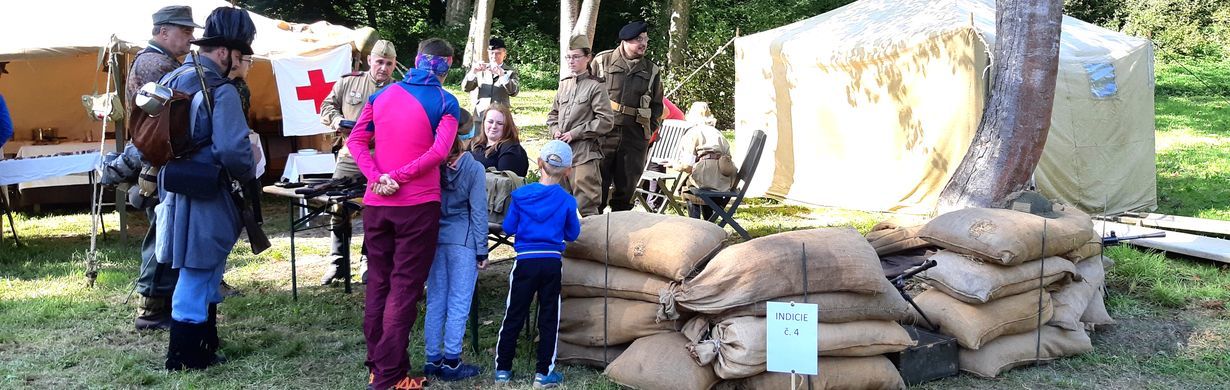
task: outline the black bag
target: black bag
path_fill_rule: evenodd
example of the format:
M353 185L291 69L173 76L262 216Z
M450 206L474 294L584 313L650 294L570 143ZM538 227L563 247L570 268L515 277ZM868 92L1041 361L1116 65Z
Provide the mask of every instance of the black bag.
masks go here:
M218 194L222 184L221 175L221 167L213 164L199 162L182 158L168 161L161 170L160 182L166 191L184 195L192 198L203 199L213 198Z

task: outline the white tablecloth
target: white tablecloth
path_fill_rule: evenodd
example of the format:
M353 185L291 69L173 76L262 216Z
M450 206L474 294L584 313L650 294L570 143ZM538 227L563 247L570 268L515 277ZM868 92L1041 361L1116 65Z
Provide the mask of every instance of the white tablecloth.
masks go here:
M92 171L99 162L100 156L96 151L91 153L76 155L33 158L18 160L0 160L0 185L6 185L18 183L33 183L48 182L47 178L56 178L78 173ZM88 184L88 176L81 176L84 184Z
M23 158L39 156L48 156L63 152L75 152L89 150L97 151L99 147L99 142L75 142L46 145L27 145L20 148L16 155ZM33 181L23 180L19 186L19 190L30 188L75 185L84 185L89 183L88 175L81 172L87 172L94 167L88 169L76 170L71 172L51 175L43 177L47 179ZM105 147L107 151L115 151L114 140L108 140ZM60 167L43 167L42 169L60 170ZM39 172L23 172L27 174L42 174ZM96 163L99 154L94 153ZM80 167L72 167L75 169Z
M301 175L312 174L330 174L334 172L336 162L334 154L328 153L318 153L310 154L292 153L288 155L287 161L282 178L293 182L299 182Z

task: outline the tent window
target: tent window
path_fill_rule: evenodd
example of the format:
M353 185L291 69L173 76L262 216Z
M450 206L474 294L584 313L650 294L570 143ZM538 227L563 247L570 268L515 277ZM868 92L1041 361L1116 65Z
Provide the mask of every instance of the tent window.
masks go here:
M1099 99L1106 99L1115 97L1117 93L1117 86L1115 78L1115 73L1113 64L1109 63L1087 63L1084 67L1089 77L1091 84L1091 92L1093 97Z

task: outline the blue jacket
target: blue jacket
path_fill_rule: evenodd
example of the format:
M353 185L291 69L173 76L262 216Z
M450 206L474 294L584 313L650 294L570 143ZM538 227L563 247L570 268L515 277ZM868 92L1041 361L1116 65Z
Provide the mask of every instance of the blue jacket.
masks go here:
M162 202L156 207L157 227L155 252L159 263L170 263L175 268L211 269L225 265L225 260L238 240L242 226L239 212L231 197L227 183L219 183L216 192L207 198L192 198L185 195L161 191ZM253 156L248 136L249 132L236 87L227 83L220 66L204 56L199 56L207 84L219 85L212 90L214 98L212 115L204 108L198 110L192 137L197 144L210 143L185 158L218 166L233 178L242 181L254 178ZM201 89L195 70L189 70L169 84L173 89L192 94ZM193 59L190 55L181 67L193 68Z
M10 114L2 94L0 96L0 146L3 146L13 135L13 125Z
M485 172L483 165L477 161L468 153L463 153L457 162L456 170L446 164L442 169L441 198L442 211L438 236L439 244L448 244L461 245L475 250L476 255L483 257L487 255L487 244L488 220Z
M580 232L580 224L577 208L576 200L558 185L543 185L539 183L531 183L512 192L512 200L509 205L503 224L503 230L507 233L515 236L514 246L518 259L541 258L560 258L565 247L565 241L576 241Z

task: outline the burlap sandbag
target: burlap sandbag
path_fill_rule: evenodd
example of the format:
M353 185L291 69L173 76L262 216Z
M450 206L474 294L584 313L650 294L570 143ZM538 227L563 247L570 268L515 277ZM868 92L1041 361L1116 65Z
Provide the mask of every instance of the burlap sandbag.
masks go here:
M1077 262L1089 258L1100 255L1103 253L1102 243L1100 234L1094 231L1091 231L1091 239L1076 249L1060 256L1073 262Z
M962 348L977 349L986 343L1002 335L1021 333L1036 329L1039 323L1039 289L1007 297L979 305L972 305L959 301L936 289L930 289L914 299L926 315L940 327L940 332L955 337ZM1050 294L1042 290L1041 323L1045 324L1053 315L1053 307Z
M766 371L767 348L766 317L738 317L717 322L712 328L710 340L689 344L689 350L700 365L713 365L718 376L724 379L746 378ZM882 355L887 353L898 352L916 344L900 324L892 321L859 321L844 323L818 323L817 356L856 357Z
M594 347L582 346L562 341L557 342L557 355L556 360L562 363L587 366L598 368L604 368L626 350L629 344L622 344L608 347L604 361L604 347Z
M563 272L561 282L561 296L565 298L580 297L600 297L604 296L604 282L607 287L605 291L608 297L613 297L657 303L660 291L665 290L669 287L670 280L656 275L613 266L606 270L602 263L586 260L573 259L565 257L563 261Z
M675 321L655 321L658 304L617 298L609 298L607 310L606 335L606 345L612 345L628 343L642 337L677 330ZM604 345L604 317L603 298L570 298L562 300L558 336L560 340L582 346L595 346L600 347Z
M895 222L886 221L878 224L867 234L866 238L876 252L881 257L913 249L928 247L933 245L917 236L923 225L900 225Z
M1085 329L1080 319L1104 284L1105 273L1100 257L1094 257L1082 261L1076 264L1076 270L1081 276L1081 280L1073 282L1052 294L1054 306L1054 316L1047 324L1069 330Z
M1054 209L1061 216L1052 219L1008 209L970 208L950 212L939 216L927 223L919 233L920 238L945 249L974 256L1003 265L1016 265L1024 262L1067 253L1080 247L1090 240L1093 232L1091 217L1073 207L1055 204ZM1043 221L1046 230L1045 247L1043 251Z
M905 389L905 384L897 370L886 356L874 356L870 357L822 357L818 359L818 375L796 378L796 390L809 390L808 382L812 383L810 389L819 390L870 390L881 389L888 390ZM790 389L791 379L789 374L779 373L765 373L741 380L722 382L715 388L725 390L775 390Z
M759 238L726 248L713 258L700 274L681 285L674 285L659 298L663 306L662 318L677 318L677 306L700 313L715 313L777 297L803 294L805 273L807 277L807 289L814 293L842 291L869 294L892 292L891 284L887 284L878 257L864 238L851 228L823 228L782 233ZM802 244L806 244L806 260L803 259ZM802 269L804 262L807 268L806 273Z
M967 303L977 304L1039 288L1039 276L1042 275L1042 286L1061 285L1069 283L1075 274L1075 265L1070 261L1060 257L1049 257L1045 259L1012 266L1002 266L986 262L950 251L944 250L929 258L937 262L936 266L918 275L919 279L957 299Z
M1081 316L1080 321L1086 324L1095 325L1109 325L1117 323L1109 314L1105 306L1104 298L1105 294L1104 287L1096 289L1093 297L1088 304L1085 311Z
M909 318L910 305L895 291L887 293L875 294L863 294L843 292L835 292L811 294L805 298L801 295L775 298L726 310L710 316L719 320L727 318L747 316L766 316L767 301L816 303L819 308L818 318L819 322L838 323L865 320L884 320L897 321ZM886 288L892 288L885 279Z
M566 257L604 262L609 255L609 264L662 276L671 280L681 281L698 265L718 250L727 236L726 232L716 225L703 220L677 216L629 211L584 217L581 222L581 230L578 240L568 244L565 253ZM610 217L609 253L607 243L607 217Z
M1060 358L1089 352L1094 350L1090 339L1084 329L1066 330L1051 326L1042 326L1041 334L1040 360L1037 355L1038 335L1034 332L1029 332L1001 337L976 350L962 348L959 353L959 370L981 377L992 378L1007 370L1032 363L1038 360L1047 362Z
M698 366L689 356L685 347L688 341L680 332L669 332L639 339L632 343L623 354L609 365L603 373L613 381L624 386L645 390L661 389L666 390L709 390L719 379L711 368Z

